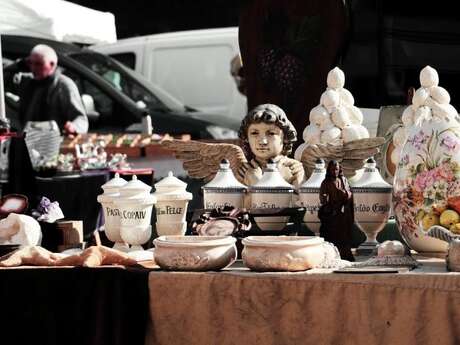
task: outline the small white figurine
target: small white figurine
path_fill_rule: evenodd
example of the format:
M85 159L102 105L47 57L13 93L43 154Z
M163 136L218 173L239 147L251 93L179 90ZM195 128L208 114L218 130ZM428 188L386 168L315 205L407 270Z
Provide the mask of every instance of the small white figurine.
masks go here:
M0 220L0 244L19 244L25 246L33 246L41 244L42 235L41 228L38 222L33 218L29 216L21 214L11 213L4 219Z

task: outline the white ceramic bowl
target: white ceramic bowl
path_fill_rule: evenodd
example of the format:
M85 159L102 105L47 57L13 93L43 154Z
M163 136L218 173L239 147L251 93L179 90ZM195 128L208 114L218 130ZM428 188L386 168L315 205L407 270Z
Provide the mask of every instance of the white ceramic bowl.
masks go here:
M230 265L236 260L237 252L235 243L236 239L230 236L161 236L154 240L155 248L155 262L162 268L167 270L196 271L219 270Z
M242 259L246 266L252 270L259 271L301 271L316 267L323 261L325 256L324 239L319 237L311 236L250 236L242 240L244 247L242 254Z

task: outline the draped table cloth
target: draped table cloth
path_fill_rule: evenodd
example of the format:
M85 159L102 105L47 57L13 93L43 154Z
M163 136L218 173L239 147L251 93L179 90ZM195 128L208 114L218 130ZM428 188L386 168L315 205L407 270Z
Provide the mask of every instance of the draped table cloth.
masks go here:
M383 274L349 274L327 273L323 270L314 270L298 273L255 273L241 267L233 267L222 272L193 273L152 271L149 276L150 320L147 329L146 344L265 344L418 344L459 344L460 337L460 273L446 273L444 261L439 259L422 259L423 266L407 273Z

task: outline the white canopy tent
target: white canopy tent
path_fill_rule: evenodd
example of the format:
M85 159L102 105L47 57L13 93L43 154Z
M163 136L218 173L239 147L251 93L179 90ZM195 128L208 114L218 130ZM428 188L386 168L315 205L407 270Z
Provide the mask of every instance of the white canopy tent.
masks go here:
M115 22L115 18L113 14L109 12L103 12L84 7L67 1L59 0L0 0L0 34L22 35L47 38L61 41L82 43L83 44L112 43L117 40Z
M115 16L111 13L98 11L65 1L61 0L0 0L0 40L2 34L20 35L40 37L62 41L79 43L83 44L112 43L117 41L115 21ZM4 118L4 104L2 71L0 69L0 118ZM0 41L0 62L1 60L1 43Z

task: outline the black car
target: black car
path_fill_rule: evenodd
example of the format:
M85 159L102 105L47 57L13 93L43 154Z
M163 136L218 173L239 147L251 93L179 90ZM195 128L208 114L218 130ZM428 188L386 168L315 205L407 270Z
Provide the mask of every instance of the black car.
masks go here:
M174 135L189 133L195 139L231 139L236 138L240 120L220 115L203 114L182 104L173 97L144 79L133 71L107 56L72 44L32 37L2 35L2 49L4 58L14 60L25 58L36 44L46 44L54 48L58 55L58 64L64 74L73 79L78 86L88 112L91 132L136 132L141 130L140 121L146 112L151 115L154 132L159 133L168 133ZM4 66L4 77L7 112L7 116L11 119L13 126L17 123L18 98L14 92L13 78L20 71L24 71L25 64L20 61Z

